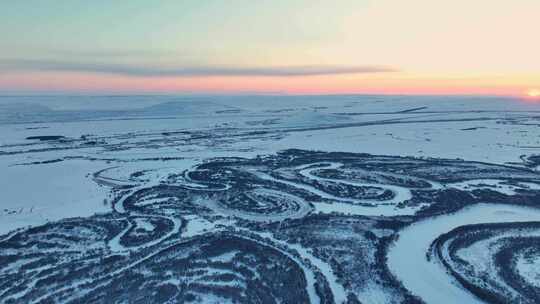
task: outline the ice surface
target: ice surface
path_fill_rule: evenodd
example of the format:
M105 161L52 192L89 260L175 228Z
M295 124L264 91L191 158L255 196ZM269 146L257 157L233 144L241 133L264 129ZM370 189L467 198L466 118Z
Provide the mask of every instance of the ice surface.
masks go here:
M0 97L0 235L9 240L15 229L33 227L67 218L84 217L113 211L113 200L122 197L114 205L115 214L131 217L127 226L106 244L112 253L122 253L147 249L177 234L188 239L209 233L223 232L240 223L257 225L301 219L307 216L337 214L363 219L381 217L399 222L404 219L414 221L414 215L432 202L407 206L416 189L373 181L342 180L317 176L316 169L341 169L340 162L311 163L297 170L304 182L281 179L267 173L253 170L259 179L315 195L325 200L314 203L276 190L260 189L249 193L298 204L299 209L277 214L253 214L223 207L214 201L204 205L209 210L227 217L211 219L191 214L182 215L182 220L166 213L160 220L173 222L172 230L143 245L126 248L120 239L134 227L145 233L155 232L157 226L135 213L127 214L122 199L138 191L162 185L181 185L192 190L205 191L208 186L193 183L186 178L169 181L169 177L181 176L197 165L221 157L253 158L259 155L271 155L290 148L331 152L349 152L382 155L456 159L509 166L523 170L539 170L540 164L529 161L529 157L540 154L540 105L517 99L497 97L393 96L347 96L38 96ZM478 300L454 282L441 266L425 260L427 247L434 238L460 225L506 221L540 220L538 210L512 206L479 204L460 211L421 221L399 231L399 240L391 248L388 258L390 269L410 291L430 303L472 303ZM334 261L310 248L276 239L273 235L259 232L259 236L296 252L309 261L309 267L289 251L275 247L301 266L307 279L310 299L315 302L318 298L315 290L316 270L323 274L337 303L345 301L350 290L342 284ZM540 190L540 178L509 181L504 178L479 178L445 183L421 179L430 184L433 191L492 191L501 195L512 196ZM394 196L380 205L376 200L364 199L357 205L355 199L330 194L304 181L376 188L391 191ZM365 282L365 289L354 291L362 303L385 303L397 299L378 286L379 282ZM535 257L519 257L516 263L520 275L533 285L537 285L540 261ZM150 197L137 204L141 209L168 203L167 198ZM57 140L27 139L35 136L63 136ZM376 237L391 235L395 230L373 231ZM234 255L220 257L224 261Z
M458 285L455 281L451 279L446 271L440 264L433 261L428 261L426 255L432 242L440 235L460 226L484 223L517 222L540 221L540 210L536 209L505 205L487 204L478 204L449 215L444 215L418 222L402 230L399 235L399 239L389 248L388 263L390 269L404 285L408 289L428 303L483 303L477 298Z

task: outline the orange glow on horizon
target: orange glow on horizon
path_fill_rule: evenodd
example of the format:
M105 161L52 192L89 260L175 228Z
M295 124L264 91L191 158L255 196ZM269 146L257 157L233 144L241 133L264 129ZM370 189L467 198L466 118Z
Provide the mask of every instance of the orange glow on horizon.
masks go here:
M531 98L540 96L540 92L536 93L537 89L528 89L540 80L535 77L525 77L509 76L504 78L462 77L449 77L405 74L395 75L350 75L295 77L248 77L242 76L222 77L131 77L101 74L81 73L66 73L35 72L27 73L0 74L0 91L45 92L57 93L68 92L76 92L92 94L108 93L161 94L190 93L229 94L302 94L310 95L321 94L382 94L405 95L493 95L523 97L525 91L525 96Z
M540 90L536 89L531 89L527 92L527 96L532 98L536 98L540 97Z

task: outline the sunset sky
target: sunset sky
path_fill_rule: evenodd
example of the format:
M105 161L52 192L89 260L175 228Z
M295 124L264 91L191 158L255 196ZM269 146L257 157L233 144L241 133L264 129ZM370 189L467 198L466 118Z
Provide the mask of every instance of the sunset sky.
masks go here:
M182 1L32 0L28 1L2 1L0 12L0 94L53 93L234 93L341 94L347 93L533 95L540 87L540 0L372 0L346 0L326 1L304 0L278 0L268 1L234 0Z

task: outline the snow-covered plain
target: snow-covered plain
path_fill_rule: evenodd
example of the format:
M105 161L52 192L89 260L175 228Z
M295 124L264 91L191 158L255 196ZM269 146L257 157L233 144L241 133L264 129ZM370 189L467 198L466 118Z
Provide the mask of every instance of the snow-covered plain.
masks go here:
M157 157L181 157L198 161L209 157L232 156L248 157L293 148L315 150L429 157L453 158L502 164L521 162L521 156L540 152L540 105L518 99L477 97L374 96L229 96L161 97L157 96L119 97L37 97L0 97L0 152L38 151L11 155L0 154L0 161L3 168L0 178L5 193L2 208L18 212L4 215L0 233L31 223L35 224L63 217L56 211L45 214L36 210L48 210L69 204L74 207L67 216L84 216L96 211L104 211L103 200L107 197L85 175L104 168L107 162L117 165L117 161ZM170 143L148 144L149 139L162 137L162 133L189 130L211 131L218 128L230 128L242 133L254 130L273 132L271 136L255 138L244 137L227 143L216 142ZM112 150L91 146L65 150L41 151L48 143L25 140L31 136L58 135L76 139L88 134L107 139L107 145L119 144L122 149ZM56 159L65 157L99 158L103 160L90 162L75 160L54 164L43 164L24 167L16 164ZM144 166L138 162L119 164L132 167ZM163 111L167 106L171 107L171 111ZM27 214L31 208L35 216ZM74 165L78 169L66 169ZM88 169L82 167L86 162Z
M399 238L390 249L388 257L388 265L390 269L405 286L409 290L414 294L419 296L427 303L484 303L458 285L459 284L450 278L446 270L438 262L426 260L426 255L432 242L440 235L460 226L485 223L518 222L540 221L540 210L536 209L504 205L496 205L478 204L452 214L440 216L413 224L400 232Z
M534 160L540 153L540 103L504 97L385 96L0 96L0 236L0 244L19 231L65 219L111 213L128 218L121 232L107 242L111 252L144 251L179 235L189 239L210 233L230 231L236 225L286 225L313 215L350 217L363 221L397 221L394 228L369 231L378 237L394 233L400 237L389 249L388 266L404 288L428 303L448 303L481 301L454 282L440 265L426 261L426 251L435 237L461 225L505 221L540 221L537 209L502 205L476 205L454 213L416 221L415 214L429 207L432 201L418 199L414 191L458 191L475 194L469 198L478 198L477 192L488 191L511 197L540 191L540 163ZM456 159L504 166L523 171L533 177L509 181L510 177L465 179L445 183L422 176L412 176L414 182L428 184L426 189L368 180L348 180L318 176L318 170L344 170L340 161L309 162L290 168L303 182L281 178L257 167L245 170L261 181L279 185L275 190L247 183L251 189L242 192L254 201L263 196L269 199L259 201L258 209L281 207L275 214L240 211L213 200L212 194L202 194L193 202L204 212L220 215L179 214L162 212L153 216L159 221L174 223L171 228L145 244L129 247L122 245L123 238L160 232L157 225L140 213L124 206L125 201L148 189L178 185L196 192L229 191L229 183L220 188L191 181L187 172L211 159L226 158L252 158L262 155L273 155L288 148L315 151L364 153L425 159ZM282 253L306 272L310 285L306 287L311 300L320 298L313 284L321 285L320 275L324 276L335 299L345 303L348 296L357 295L362 303L387 303L405 299L388 293L377 280L360 284L357 290L344 283L348 278L339 274L341 260L301 245L294 240L279 240L269 232L255 232L265 241L255 240ZM370 189L374 193L387 191L394 196L386 199L356 198L342 197L324 190L321 185L343 189ZM540 286L537 257L518 258L517 268L530 284ZM137 208L152 208L180 202L177 198L156 195L136 201ZM380 176L399 179L409 172L395 172L390 168ZM310 262L308 267L287 250L301 254ZM319 201L311 201L300 195L314 195ZM62 136L53 140L46 136Z

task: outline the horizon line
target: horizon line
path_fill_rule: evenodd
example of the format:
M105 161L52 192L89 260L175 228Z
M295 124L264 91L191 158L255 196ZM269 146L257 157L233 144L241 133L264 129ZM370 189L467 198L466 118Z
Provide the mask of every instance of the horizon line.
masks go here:
M393 96L438 97L442 96L453 97L481 97L492 98L496 97L519 98L523 96L508 94L494 94L472 93L410 93L412 94L404 93L311 93L292 93L282 92L276 93L268 92L227 93L228 92L216 93L209 92L169 93L96 93L75 92L55 93L22 93L0 94L0 98L11 97L97 97L180 97L187 96L213 97L256 96L267 97L310 96Z

